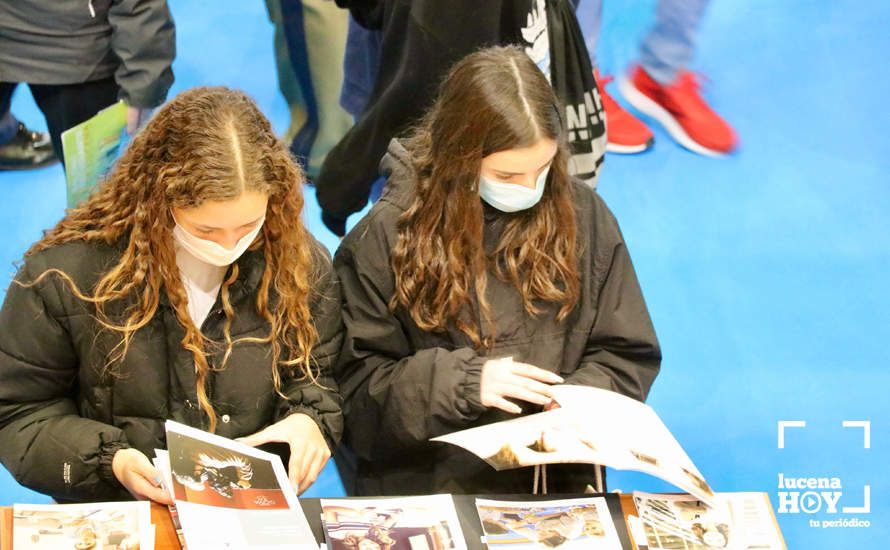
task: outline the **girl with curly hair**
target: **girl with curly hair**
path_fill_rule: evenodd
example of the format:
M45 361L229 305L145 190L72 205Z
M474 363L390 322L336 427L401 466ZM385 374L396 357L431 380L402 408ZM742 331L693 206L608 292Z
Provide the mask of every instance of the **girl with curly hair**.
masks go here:
M223 88L199 88L184 92L161 109L133 142L100 187L29 249L0 309L0 459L20 483L60 501L113 500L128 496L168 501L147 455L165 446L164 421L171 419L256 445L275 441L288 444L290 481L301 491L314 481L339 439L342 424L339 398L329 368L338 355L342 337L339 288L326 252L301 224L303 174L256 105L243 93Z

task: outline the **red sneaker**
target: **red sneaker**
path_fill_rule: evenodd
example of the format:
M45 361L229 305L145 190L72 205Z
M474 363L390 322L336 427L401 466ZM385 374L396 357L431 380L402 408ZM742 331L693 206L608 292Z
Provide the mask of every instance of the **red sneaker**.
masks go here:
M722 156L734 150L738 144L737 136L728 123L712 110L699 93L699 83L695 75L688 71L681 71L672 85L662 85L651 78L642 67L637 65L631 69L629 77L619 81L619 88L625 98L637 109L661 123L674 139L684 147L694 152L709 156Z
M613 153L630 154L642 152L650 148L654 142L654 136L650 129L641 121L626 110L611 97L605 90L605 86L614 79L610 75L602 79L596 68L594 74L600 93L606 117L606 123L607 143L606 150Z

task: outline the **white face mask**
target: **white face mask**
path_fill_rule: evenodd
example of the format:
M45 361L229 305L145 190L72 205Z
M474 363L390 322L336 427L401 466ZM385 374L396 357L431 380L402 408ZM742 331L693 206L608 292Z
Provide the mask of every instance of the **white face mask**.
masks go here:
M535 189L531 189L522 185L499 182L480 175L479 193L482 199L495 208L504 212L515 212L530 208L539 202L543 194L550 166L547 166L536 179Z
M173 230L173 235L177 242L187 251L196 258L209 264L220 267L224 267L233 263L247 250L259 233L262 228L265 218L261 220L253 230L240 239L232 249L228 249L215 242L197 237L186 230L176 222L174 217L175 226Z

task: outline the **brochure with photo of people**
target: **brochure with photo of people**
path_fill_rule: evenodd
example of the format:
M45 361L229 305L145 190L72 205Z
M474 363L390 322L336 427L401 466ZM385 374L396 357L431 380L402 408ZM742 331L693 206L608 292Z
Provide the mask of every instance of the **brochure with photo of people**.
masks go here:
M559 407L548 411L453 433L431 439L460 446L483 459L498 470L549 463L588 463L647 473L673 484L709 504L714 503L714 493L694 464L652 408L645 404L612 391L586 386L558 385L550 388Z
M466 550L466 546L452 498L448 495L372 499L321 499L322 519L328 550Z
M556 548L563 550L619 550L623 548L605 499L601 497L545 501L529 501L521 502L476 499L476 506L485 536L485 542L489 550L542 550Z
M171 421L166 421L168 452L158 451L155 461L165 480L165 485L173 500L184 540L189 550L237 548L268 549L317 549L318 547L296 495L290 485L280 457L237 442Z
M787 550L774 515L767 495L763 493L716 493L716 505L710 507L690 495L667 495L634 492L634 500L645 535L645 540L636 540L639 550L682 549L695 550L726 549L731 550Z
M150 502L114 502L85 504L33 505L16 504L13 508L13 550L55 550L60 549L85 550L149 550L154 548L155 529L151 522Z

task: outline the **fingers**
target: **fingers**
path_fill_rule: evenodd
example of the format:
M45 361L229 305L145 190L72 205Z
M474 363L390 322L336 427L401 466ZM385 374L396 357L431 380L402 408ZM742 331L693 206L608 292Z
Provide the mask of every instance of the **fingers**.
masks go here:
M289 462L289 478L293 487L298 494L301 494L313 484L322 469L330 457L330 452L326 446L309 445L299 448L291 448L291 459Z
M300 466L302 458L295 448L291 446L291 451L288 466L288 478L291 486L295 493L299 495L301 492L301 486L300 482L301 474Z
M518 414L522 413L522 409L517 405L499 396L492 396L490 406L491 406L512 414Z
M254 447L271 442L287 442L287 440L278 433L268 428L266 428L255 433L241 438L236 439L236 441L249 446Z
M163 488L158 470L154 468L145 456L141 454L131 462L129 476L129 485L128 490L139 498L149 499L160 503L169 505L171 502L169 495Z
M309 470L306 478L304 490L309 488L314 483L326 464L330 457L330 452L326 449L324 449L318 453Z
M513 361L511 365L511 369L513 373L549 384L560 384L564 383L564 379L556 374L532 365Z
M537 392L529 389L519 384L510 384L504 386L503 390L501 393L503 396L517 399L535 404L544 406L551 402L549 395Z

